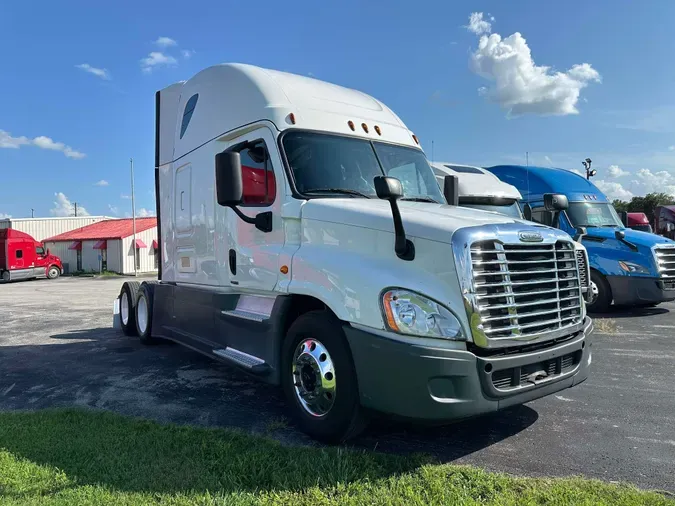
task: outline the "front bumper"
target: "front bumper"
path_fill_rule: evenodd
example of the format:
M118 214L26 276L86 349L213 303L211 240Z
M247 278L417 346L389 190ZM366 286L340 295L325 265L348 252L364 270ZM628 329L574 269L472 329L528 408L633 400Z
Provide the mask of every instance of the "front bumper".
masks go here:
M592 332L592 321L587 317L583 329L565 342L528 352L480 357L468 351L412 345L346 326L345 332L351 348L359 385L361 405L380 412L405 418L441 422L456 420L488 413L543 397L578 384L586 379L591 361L592 342L590 336Z
M619 305L631 305L643 303L655 303L666 302L675 300L675 285L672 280L668 281L657 278L651 278L632 276L606 276L612 291L614 304Z

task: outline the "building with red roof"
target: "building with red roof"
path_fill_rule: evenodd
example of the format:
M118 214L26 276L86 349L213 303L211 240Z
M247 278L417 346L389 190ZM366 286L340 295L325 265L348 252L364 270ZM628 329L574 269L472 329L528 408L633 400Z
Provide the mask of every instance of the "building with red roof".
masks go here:
M157 240L157 218L136 218L136 232L134 241L134 226L132 218L104 220L51 237L44 240L45 245L53 253L61 258L66 272L97 272L106 271L127 274L142 273L157 271L159 259L159 246Z

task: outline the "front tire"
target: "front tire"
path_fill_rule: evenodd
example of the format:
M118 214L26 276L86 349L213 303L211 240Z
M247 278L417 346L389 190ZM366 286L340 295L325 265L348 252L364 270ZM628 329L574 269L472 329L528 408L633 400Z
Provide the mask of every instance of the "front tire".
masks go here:
M130 336L136 335L136 315L135 308L138 291L139 291L140 283L136 282L125 282L122 287L119 298L120 298L120 312L119 314L121 327L125 335Z
M604 276L595 270L591 270L591 284L589 288L593 294L593 299L587 306L587 311L590 313L600 313L608 311L610 305L612 301L612 297L611 288L608 282Z
M320 441L328 443L340 443L359 434L365 427L367 423L359 401L359 393L355 369L349 348L339 320L327 311L311 311L299 317L291 326L282 347L282 384L293 415L302 431Z
M146 345L155 344L159 341L152 337L152 322L154 298L154 285L145 283L140 286L136 300L135 317L136 332L140 339L141 343Z
M53 266L48 269L47 276L47 278L51 280L59 277L61 272L59 268L55 266Z

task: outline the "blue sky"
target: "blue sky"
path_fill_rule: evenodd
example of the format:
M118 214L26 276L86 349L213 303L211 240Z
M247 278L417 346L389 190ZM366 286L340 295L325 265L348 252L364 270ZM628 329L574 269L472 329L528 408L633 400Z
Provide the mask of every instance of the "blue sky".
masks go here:
M658 189L675 193L675 109L672 28L675 2L577 1L558 3L535 1L444 2L419 0L415 2L257 2L253 8L242 2L66 1L55 2L13 2L0 5L0 191L0 215L39 216L68 213L73 202L91 214L124 215L131 211L129 157L135 158L137 210L153 212L154 91L216 63L237 61L303 74L361 90L383 100L419 135L428 156L440 160L471 164L524 163L526 150L530 152L530 163L582 170L581 160L590 156L599 173L595 181L609 196L626 198Z

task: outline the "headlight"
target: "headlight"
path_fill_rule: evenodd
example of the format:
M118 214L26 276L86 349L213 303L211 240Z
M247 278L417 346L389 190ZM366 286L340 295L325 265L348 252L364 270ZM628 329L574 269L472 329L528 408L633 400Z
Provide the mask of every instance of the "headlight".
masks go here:
M416 293L404 290L390 290L383 294L382 303L385 320L390 330L402 334L434 338L439 338L455 340L465 340L459 321L450 311L436 302Z
M622 270L629 273L637 273L648 274L650 273L649 269L641 265L630 262L622 261L618 261L619 265Z

